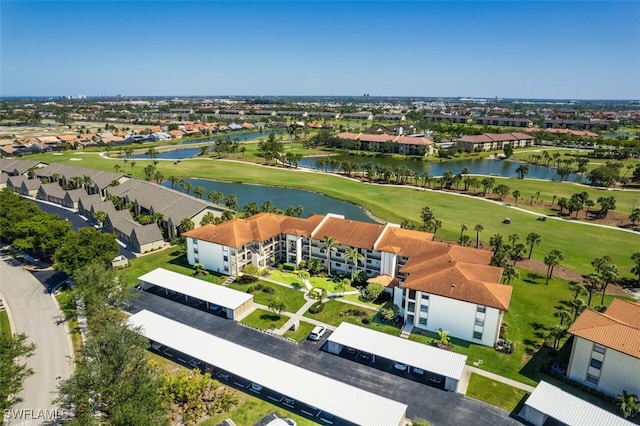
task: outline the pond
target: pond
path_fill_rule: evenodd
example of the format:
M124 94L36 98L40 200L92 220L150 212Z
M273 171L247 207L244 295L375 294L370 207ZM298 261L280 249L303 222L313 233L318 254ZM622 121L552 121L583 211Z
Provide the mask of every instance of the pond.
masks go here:
M517 177L516 169L523 163L515 161L492 159L481 159L445 160L440 162L426 161L419 159L408 159L358 156L352 155L338 155L331 157L338 161L354 161L361 164L369 162L376 164L384 164L395 168L403 166L420 173L428 172L431 176L441 176L448 171L458 174L465 168L469 169L471 174L490 175L508 177ZM528 178L534 178L552 180L559 180L555 169L529 164ZM330 157L305 157L300 161L300 165L306 167L317 168L316 161L321 158L325 159ZM580 177L574 173L569 176L569 181L579 181Z
M214 144L217 140L229 137L233 141L237 139L244 141L250 140L262 137L266 139L271 133L278 134L283 132L271 131L264 131L263 133L255 132L239 134L223 134L201 139L188 140L181 143L178 148L165 151L157 152L157 159L165 159L178 160L195 157L201 152L200 148L184 148L185 145L209 143ZM144 154L135 154L127 158L134 159L149 159L150 155L142 153Z
M306 217L313 213L320 214L334 213L344 215L345 218L360 221L375 223L375 221L366 214L365 210L354 204L339 200L314 192L295 189L237 183L230 183L191 178L193 179L186 179L193 187L200 186L204 187L208 193L212 191L235 195L238 200L239 210L250 201L260 205L269 199L275 207L284 210L288 207L302 205L304 210L301 217ZM171 182L165 181L162 185L171 188ZM176 190L182 191L181 186L176 186Z

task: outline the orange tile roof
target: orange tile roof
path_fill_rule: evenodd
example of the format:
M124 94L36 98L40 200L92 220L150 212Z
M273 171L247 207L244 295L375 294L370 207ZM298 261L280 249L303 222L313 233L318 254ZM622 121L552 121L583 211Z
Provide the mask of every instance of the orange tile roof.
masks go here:
M314 231L312 238L325 240L325 237L333 237L338 243L358 248L373 249L376 241L385 228L384 225L368 223L333 217L327 217L320 227Z
M582 313L570 328L569 332L574 335L636 358L640 358L640 303L632 303L619 299L615 299L604 314L589 309Z

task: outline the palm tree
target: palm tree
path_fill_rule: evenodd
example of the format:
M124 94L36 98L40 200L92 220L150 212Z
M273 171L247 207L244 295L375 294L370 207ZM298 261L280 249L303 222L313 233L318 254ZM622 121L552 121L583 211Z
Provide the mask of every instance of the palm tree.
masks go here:
M361 261L364 257L358 250L357 248L346 247L344 256L345 260L350 260L352 263L351 280L353 282L355 270L357 269L360 259Z
M474 229L476 232L476 248L479 249L479 238L480 232L482 232L484 228L483 227L481 224L476 224L474 228Z
M616 398L616 404L619 408L624 418L631 417L640 412L640 401L635 394L630 394L624 389L621 394Z
M193 221L189 218L187 217L182 220L180 226L180 232L183 233L191 230L194 229L194 225Z
M220 192L214 191L210 191L207 196L210 201L215 204L219 204L223 198L223 194Z
M541 236L536 233L532 232L527 235L526 239L527 245L528 243L530 247L529 252L528 259L531 259L533 249L535 245L539 245L541 242Z
M320 248L326 250L327 264L328 275L331 276L331 265L330 252L333 251L337 250L338 244L334 237L326 237L325 235L325 240L322 244L321 242Z
M521 192L517 189L512 192L512 196L514 197L515 201L515 205L517 208L518 204L518 200L520 197L521 196Z
M237 209L238 205L238 200L236 196L232 194L227 194L225 197L224 203L228 208L233 210Z
M438 219L434 219L432 225L433 233L432 240L435 240L437 231L442 227L442 221Z
M572 309L573 313L573 321L575 321L580 314L585 310L587 305L585 303L582 299L578 298L571 302Z
M198 198L202 199L202 196L206 193L206 189L204 187L200 186L196 186L193 191L194 191L194 194L198 196Z
M560 325L561 327L564 323L564 322L569 320L571 316L570 312L565 309L558 309L554 314L554 316L560 319Z
M461 224L460 240L461 238L462 240L463 234L468 228L466 224Z
M114 167L115 172L118 173L119 173L119 172L121 168L122 167L118 164L115 164Z
M179 178L178 178L175 176L171 175L168 179L171 183L171 188L174 189L175 189L176 184L179 182Z
M131 174L134 175L134 168L136 164L135 160L134 162L133 160L130 164L131 168Z
M559 343L562 338L566 335L567 329L561 325L557 325L550 328L549 333L549 337L554 339L553 340L553 348L554 350L558 350Z
M564 258L562 252L556 249L552 249L544 259L544 263L548 266L547 274L545 283L547 286L552 276L554 267L559 265L561 260Z
M617 266L612 263L608 263L601 271L600 276L602 280L601 291L601 305L604 305L604 298L606 290L608 284L617 282L619 278L619 271Z
M506 283L506 284L510 284L511 280L518 277L519 273L515 266L508 263L504 265L502 277Z

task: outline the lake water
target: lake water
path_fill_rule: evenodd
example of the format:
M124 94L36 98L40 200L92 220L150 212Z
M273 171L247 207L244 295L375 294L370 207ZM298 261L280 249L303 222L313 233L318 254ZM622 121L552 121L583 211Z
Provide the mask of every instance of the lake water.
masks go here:
M321 194L303 190L257 185L221 182L202 179L185 179L194 186L203 186L207 192L216 191L226 194L234 194L238 199L239 211L248 201L261 205L268 200L276 207L283 210L290 206L302 205L304 209L302 217L306 217L313 213L321 214L334 213L343 215L348 219L369 222L374 222L361 207L354 204L338 200ZM171 183L167 181L161 185L171 188ZM175 190L181 190L180 186L176 186Z
M194 144L198 144L209 143L214 144L220 139L228 137L232 140L238 139L241 141L245 141L263 137L266 140L271 133L279 134L283 132L269 131L264 131L263 133L255 132L240 134L228 134L218 135L207 138L184 141L179 146L184 146ZM164 159L179 160L182 159L192 158L200 153L200 148L190 148L178 147L178 148L161 152L157 152L157 159ZM148 159L151 157L146 154L136 154L129 157L131 159Z
M460 173L463 168L468 168L471 174L493 175L507 177L517 177L516 169L523 163L512 161L485 159L470 159L435 162L422 161L418 159L407 159L376 157L370 157L343 155L332 156L332 158L339 161L343 161L347 160L354 161L360 164L370 162L374 164L385 164L395 168L404 166L416 172L422 173L427 172L433 176L442 176L445 172L450 171L456 174ZM528 178L534 178L552 180L558 180L558 176L555 169L529 164L529 169ZM301 166L313 168L317 168L316 161L320 158L330 158L328 157L305 157L300 162ZM576 181L580 177L572 173L569 177L569 181Z

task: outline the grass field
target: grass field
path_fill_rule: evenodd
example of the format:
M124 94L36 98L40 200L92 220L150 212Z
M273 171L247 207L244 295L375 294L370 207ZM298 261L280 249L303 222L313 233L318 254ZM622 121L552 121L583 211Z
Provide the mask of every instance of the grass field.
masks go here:
M480 400L501 408L509 412L514 412L515 408L520 406L524 398L530 395L528 392L488 378L475 374L471 374L466 396Z
M272 312L261 309L257 309L243 319L241 322L247 325L263 330L277 329L283 326L289 318L288 316L281 314L278 316Z
M363 326L362 318L365 318L351 315L344 315L349 310L359 310L365 312L366 316L370 319L376 314L376 311L353 306L333 300L325 302L325 306L323 311L317 314L313 314L309 312L305 312L304 316L310 318L332 325L337 326L343 322L347 322L358 325Z
M565 255L564 266L586 273L591 271L590 263L593 258L609 255L620 268L623 275L629 275L632 264L630 257L633 247L640 247L640 234L636 234L583 225L569 221L548 220L544 222L537 221L537 216L518 211L507 206L472 198L458 196L436 191L423 191L405 187L400 188L366 184L335 176L311 172L293 171L228 161L216 161L213 168L210 160L187 160L177 163L161 161L158 166L165 176L198 177L226 181L240 181L246 183L259 183L319 191L327 195L361 205L378 217L391 222L399 223L406 219L419 224L421 208L428 205L443 223L442 229L438 231L438 237L448 240L457 240L461 223L467 224L471 229L476 223L485 226L480 238L486 243L493 233L509 234L518 233L523 239L529 231L542 235L542 243L534 252L534 257L541 259L550 249L560 249ZM584 189L591 193L593 197L615 194L619 211L629 211L635 199L640 200L640 193L629 191L605 191L564 183L530 180L503 179L513 189L520 189L525 199L537 190L541 191L541 199L550 200L553 195L566 196ZM85 167L112 170L112 161L102 159L95 154L85 154L75 152L56 156L49 154L35 155L29 158L52 162L57 161ZM139 160L136 169L139 176L148 161ZM501 224L504 217L512 218L511 225ZM585 236L599 244L584 244ZM69 161L74 156L82 161Z
M293 287L297 287L301 288L304 287L300 278L296 274L289 272L284 271L280 271L276 269L269 271L268 278L277 281L281 283L289 284Z
M9 335L11 335L11 329L8 314L9 313L5 310L1 311L0 312L0 334Z
M182 247L173 246L158 252L153 253L134 259L130 260L130 266L119 271L120 276L126 283L130 288L138 283L138 277L159 267L193 277L194 269L187 263L185 251ZM209 273L196 278L217 284L221 284L226 276L223 278L219 275L213 273Z
M300 327L295 331L289 331L285 332L284 336L300 342L304 341L313 329L314 325L304 321L300 321Z
M303 292L265 281L259 281L265 287L273 290L273 294L270 294L261 290L256 290L252 293L254 297L254 302L267 306L273 300L280 300L285 306L285 311L295 313L304 305L305 301ZM247 284L243 284L231 283L229 287L239 291L246 292L249 287L254 287L259 283Z

